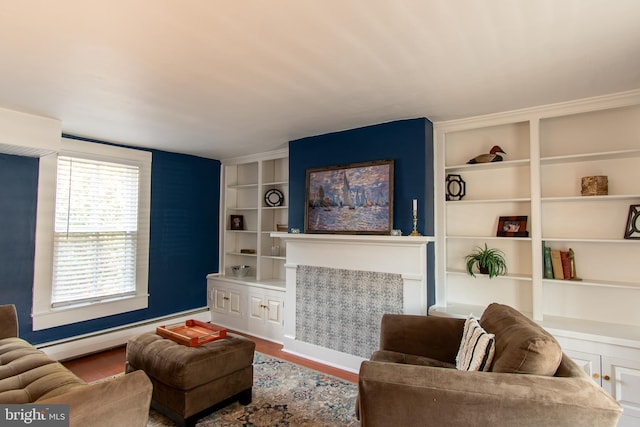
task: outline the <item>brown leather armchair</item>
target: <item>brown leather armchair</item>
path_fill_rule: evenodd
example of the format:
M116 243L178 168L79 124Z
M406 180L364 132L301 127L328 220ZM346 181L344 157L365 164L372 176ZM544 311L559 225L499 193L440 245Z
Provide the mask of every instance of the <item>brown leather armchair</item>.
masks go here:
M588 375L563 353L553 337L536 324L510 307L493 303L485 311L479 323L489 332L495 334L495 355L490 372L475 372L456 370L455 360L462 337L464 319L429 316L397 315L385 315L382 320L380 350L374 353L370 360L362 363L359 374L359 391L357 411L362 427L389 426L490 426L494 427L533 426L615 426L622 412L620 405L590 379ZM548 370L549 363L558 365L553 374L536 374L536 370Z

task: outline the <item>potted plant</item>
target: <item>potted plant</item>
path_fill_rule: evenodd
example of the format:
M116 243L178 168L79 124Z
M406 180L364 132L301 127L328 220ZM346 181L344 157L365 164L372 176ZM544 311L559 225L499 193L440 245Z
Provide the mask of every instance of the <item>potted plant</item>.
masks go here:
M500 275L505 275L507 272L506 262L504 258L504 254L501 250L494 248L489 248L485 242L484 248L476 247L472 253L466 256L466 267L468 274L474 277L473 267L476 263L481 274L488 274L490 278Z

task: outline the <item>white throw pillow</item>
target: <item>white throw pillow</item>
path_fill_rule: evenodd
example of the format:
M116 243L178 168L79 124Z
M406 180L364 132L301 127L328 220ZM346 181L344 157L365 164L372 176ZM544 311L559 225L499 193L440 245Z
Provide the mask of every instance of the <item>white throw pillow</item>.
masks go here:
M494 334L487 333L480 325L477 319L470 315L465 321L461 343L456 359L456 368L460 370L473 371L488 371L491 365L493 359L495 348L495 338Z

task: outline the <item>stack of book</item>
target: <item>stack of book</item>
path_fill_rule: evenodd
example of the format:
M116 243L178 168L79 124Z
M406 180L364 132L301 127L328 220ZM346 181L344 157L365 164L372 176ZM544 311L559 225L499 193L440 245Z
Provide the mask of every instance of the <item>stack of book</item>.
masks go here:
M581 280L576 276L575 260L575 256L574 252L570 247L567 251L549 248L543 240L542 244L544 265L543 273L544 279L573 280Z

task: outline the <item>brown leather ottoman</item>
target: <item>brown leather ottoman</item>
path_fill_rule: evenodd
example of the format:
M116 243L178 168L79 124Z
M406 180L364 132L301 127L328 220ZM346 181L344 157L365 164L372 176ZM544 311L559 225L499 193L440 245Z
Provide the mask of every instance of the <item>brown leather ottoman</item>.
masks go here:
M126 351L126 373L142 369L153 382L152 407L177 422L179 426L194 426L198 419L236 399L245 405L252 401L254 342L238 335L228 334L226 338L217 340L197 347L189 347L164 338L154 333L145 333L129 340Z

